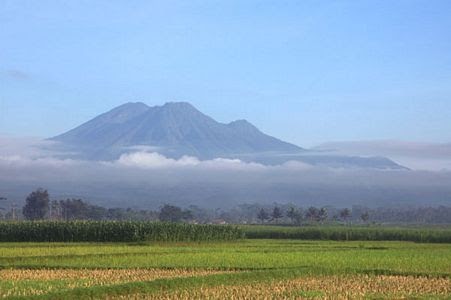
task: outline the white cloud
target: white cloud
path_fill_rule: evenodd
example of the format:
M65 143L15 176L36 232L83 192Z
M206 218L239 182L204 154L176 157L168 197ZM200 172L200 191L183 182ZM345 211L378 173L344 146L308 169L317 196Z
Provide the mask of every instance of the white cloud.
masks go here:
M121 155L119 159L113 163L128 167L151 168L173 167L182 166L195 166L200 164L200 162L197 158L188 156L184 156L177 160L169 158L157 153L153 152L135 152Z
M170 168L187 168L210 169L238 169L245 170L245 169L252 170L267 168L263 165L255 163L247 163L237 159L216 158L211 160L199 160L198 158L190 156L184 156L178 159L168 158L156 152L134 152L121 155L119 159L113 162L113 165L142 168L145 169Z

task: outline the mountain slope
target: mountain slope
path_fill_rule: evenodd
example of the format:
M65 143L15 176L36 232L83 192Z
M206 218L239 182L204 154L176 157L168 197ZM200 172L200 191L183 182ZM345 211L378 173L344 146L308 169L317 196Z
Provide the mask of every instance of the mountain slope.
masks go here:
M179 157L183 155L194 155L202 159L239 154L273 152L301 152L302 148L282 141L263 133L247 121L241 120L226 124L222 124L203 114L188 103L182 102L172 102L161 106L149 107L142 103L127 103L97 117L68 132L50 139L62 143L66 146L80 149L93 158L110 158L119 154L129 147L138 145L156 147L160 153L170 157Z
M185 155L195 156L201 159L210 159L219 157L228 158L236 158L249 162L257 162L265 164L282 164L288 161L300 161L308 164L336 168L350 168L402 169L404 168L387 158L379 157L364 157L326 154L321 152L309 151L265 134L246 120L239 120L226 124L220 123L199 111L190 104L185 102L172 102L159 106L150 107L142 102L124 104L109 111L65 133L49 139L58 142L57 150L63 151L65 157L79 158L94 160L115 160L121 155L138 149L157 152L171 158L179 158Z

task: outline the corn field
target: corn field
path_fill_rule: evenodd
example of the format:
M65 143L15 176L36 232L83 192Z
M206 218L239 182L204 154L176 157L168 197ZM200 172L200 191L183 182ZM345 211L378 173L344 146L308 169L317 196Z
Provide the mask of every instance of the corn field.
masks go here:
M246 238L255 239L288 239L346 241L408 241L426 243L451 243L451 229L447 228L424 228L390 227L377 226L373 227L353 226L309 226L303 227L281 226L249 225L240 227L245 231Z
M202 241L235 240L243 237L243 231L234 226L212 225L201 225L178 223L174 223L111 221L72 221L68 222L54 221L26 221L22 222L0 222L0 242L128 242L151 241Z

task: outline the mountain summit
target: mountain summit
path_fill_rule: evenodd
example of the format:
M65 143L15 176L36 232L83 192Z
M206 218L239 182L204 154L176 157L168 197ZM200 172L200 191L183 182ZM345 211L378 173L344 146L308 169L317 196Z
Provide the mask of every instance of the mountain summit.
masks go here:
M265 164L280 164L290 161L299 161L309 164L337 168L354 168L401 169L403 167L386 158L380 157L352 157L305 150L302 148L265 134L246 120L237 120L227 124L221 123L204 114L187 102L170 102L163 105L150 107L142 102L131 102L117 107L65 133L49 139L58 142L57 150L63 150L66 156L94 160L115 160L122 154L139 150L157 152L171 158L179 158L185 155L194 156L201 159L226 158L236 158L250 162L257 162Z
M82 150L87 158L98 159L112 159L131 147L138 146L146 146L153 147L166 156L175 158L185 155L191 155L204 159L236 155L274 152L285 153L301 152L303 149L295 145L280 140L263 133L246 120L239 120L226 124L220 123L202 113L190 104L186 102L170 102L160 106L150 107L143 103L138 102L134 103L127 103L111 110L91 120L72 130L50 139L60 142L69 147Z

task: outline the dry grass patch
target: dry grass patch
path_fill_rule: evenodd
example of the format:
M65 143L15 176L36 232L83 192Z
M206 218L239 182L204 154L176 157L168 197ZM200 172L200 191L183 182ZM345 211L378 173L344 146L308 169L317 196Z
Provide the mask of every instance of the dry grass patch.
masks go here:
M36 270L30 269L5 269L0 271L0 297L17 296L27 296L44 294L64 289L71 289L79 287L86 287L117 284L131 282L146 281L150 281L163 278L174 278L179 277L202 276L223 273L225 271L201 270L175 269L40 269Z
M358 275L350 275L340 276L336 275L334 276L324 276L300 278L293 280L280 281L269 283L258 283L250 285L237 285L231 286L223 285L212 287L204 287L197 289L168 292L152 295L142 295L126 296L127 299L246 299L306 299L310 298L319 299L359 299L371 297L381 298L400 299L418 296L433 297L448 297L451 293L451 280L447 278L434 278L403 276L380 276Z

